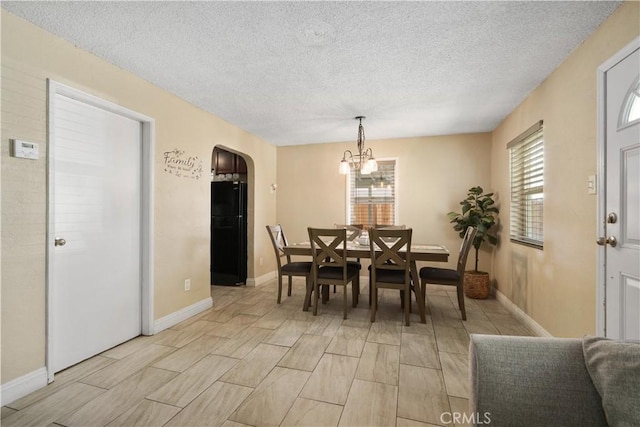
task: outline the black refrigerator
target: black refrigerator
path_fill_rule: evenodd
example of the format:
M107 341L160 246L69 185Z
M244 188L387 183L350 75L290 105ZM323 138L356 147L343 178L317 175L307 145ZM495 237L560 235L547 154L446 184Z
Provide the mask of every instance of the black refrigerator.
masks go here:
M224 182L211 182L211 284L220 285L236 285L245 284L247 276L247 183L224 181Z

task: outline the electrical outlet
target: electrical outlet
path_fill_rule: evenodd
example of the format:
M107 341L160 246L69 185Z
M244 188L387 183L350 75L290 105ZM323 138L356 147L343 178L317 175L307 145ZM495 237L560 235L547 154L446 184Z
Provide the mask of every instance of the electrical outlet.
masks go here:
M263 264L263 257L260 257L259 260L259 265L262 266Z
M184 291L190 291L191 285L191 281L190 279L186 279L184 282Z

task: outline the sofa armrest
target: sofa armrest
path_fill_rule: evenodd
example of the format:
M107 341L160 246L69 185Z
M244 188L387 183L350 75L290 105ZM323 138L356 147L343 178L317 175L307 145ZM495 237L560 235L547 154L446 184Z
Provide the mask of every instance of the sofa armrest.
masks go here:
M543 338L487 335L472 334L470 342L470 410L480 422L490 420L490 426L607 426L601 400L586 369L581 339Z

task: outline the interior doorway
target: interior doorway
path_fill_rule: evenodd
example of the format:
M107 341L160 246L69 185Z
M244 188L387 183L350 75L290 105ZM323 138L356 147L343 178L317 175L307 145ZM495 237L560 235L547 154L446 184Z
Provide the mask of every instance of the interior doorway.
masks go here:
M598 309L598 333L609 338L633 340L640 339L640 243L640 227L638 221L640 214L640 74L640 36L609 60L598 69L598 106L599 110L598 125L599 129L598 148L599 179L598 214L598 291L597 295Z
M151 241L152 217L151 190L153 186L151 170L153 146L153 119L59 83L49 80L48 85L48 170L47 291L47 346L46 361L49 383L53 380L54 373L143 333L153 334L153 257Z
M216 146L212 153L211 184L211 236L210 259L211 285L237 286L246 284L248 275L249 219L249 183L247 162L241 154Z

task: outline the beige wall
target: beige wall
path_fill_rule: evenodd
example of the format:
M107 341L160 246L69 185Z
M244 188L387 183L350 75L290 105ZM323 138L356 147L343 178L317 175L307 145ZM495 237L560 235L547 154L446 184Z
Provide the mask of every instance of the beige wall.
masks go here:
M45 303L46 155L47 145L46 78L52 79L154 118L156 126L154 183L155 319L160 318L209 297L210 158L213 147L218 144L243 154L248 163L250 179L254 182L250 194L252 221L249 232L250 260L266 259L265 265L250 261L249 277L259 277L274 270L273 254L263 224L275 222L276 195L269 193L269 185L275 181L276 148L254 136L181 100L174 96L2 10L2 152L2 384L45 366ZM204 172L199 180L179 178L164 171L163 153L177 148L202 160ZM30 161L9 157L9 140L15 138L40 143L40 160ZM192 290L186 293L182 289L185 278L191 278Z
M502 239L494 257L493 274L499 290L552 335L574 337L596 333L596 196L587 194L587 176L596 174L596 68L637 36L640 24L639 2L628 2L623 5L596 31L518 107L493 131L492 168L492 183L504 205L509 195L508 156L507 143L539 120L544 120L545 164L544 249L538 250L511 243L508 238L509 218L505 210L501 215Z
M413 241L425 243L433 242L446 244L452 254L450 266L454 267L461 240L448 222L447 212L458 209L469 188L478 185L490 190L491 162L491 138L489 133L430 137L376 140L366 140L366 147L372 147L376 159L397 158L398 162L397 170L399 211L397 223L412 227L414 231ZM354 141L342 143L278 147L278 163L277 218L282 225L290 241L308 240L307 227L331 227L336 223L346 223L346 177L337 172L344 149L355 150L358 123L354 123ZM490 268L490 256L481 253L481 268Z

